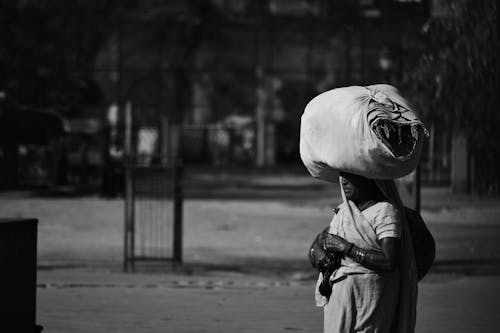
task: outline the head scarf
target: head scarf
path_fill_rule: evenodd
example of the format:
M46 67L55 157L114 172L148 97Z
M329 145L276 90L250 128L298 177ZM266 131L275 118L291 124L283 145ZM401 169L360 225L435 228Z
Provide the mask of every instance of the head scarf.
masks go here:
M409 229L408 220L406 216L404 206L400 197L394 180L374 180L377 186L390 203L394 205L399 210L401 219L401 238L400 261L399 270L400 268L400 290L398 315L394 324L393 331L399 333L413 333L415 329L416 317L416 305L418 293L416 265L413 246Z

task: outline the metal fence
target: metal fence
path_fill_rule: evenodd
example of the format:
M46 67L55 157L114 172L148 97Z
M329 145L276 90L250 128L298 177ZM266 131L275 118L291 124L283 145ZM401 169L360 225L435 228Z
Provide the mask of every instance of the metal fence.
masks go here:
M162 261L177 264L182 263L182 194L181 187L182 167L179 162L172 166L148 166L133 164L128 164L125 169L126 183L125 225L124 256L124 272L134 271L137 262L155 262Z

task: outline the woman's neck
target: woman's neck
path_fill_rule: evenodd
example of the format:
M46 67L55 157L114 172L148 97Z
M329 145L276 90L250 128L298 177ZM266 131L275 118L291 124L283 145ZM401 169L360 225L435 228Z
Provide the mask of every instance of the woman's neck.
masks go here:
M353 203L358 207L358 208L361 212L362 211L373 205L377 202L377 200L373 198L366 198L368 199L359 200Z

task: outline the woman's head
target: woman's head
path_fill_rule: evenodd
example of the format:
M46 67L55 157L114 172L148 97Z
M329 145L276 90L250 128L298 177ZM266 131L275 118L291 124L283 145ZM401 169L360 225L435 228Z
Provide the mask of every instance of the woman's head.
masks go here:
M374 181L361 176L344 172L340 172L340 182L345 194L347 199L352 201L356 203L360 203L371 199L378 200L382 197L381 193Z

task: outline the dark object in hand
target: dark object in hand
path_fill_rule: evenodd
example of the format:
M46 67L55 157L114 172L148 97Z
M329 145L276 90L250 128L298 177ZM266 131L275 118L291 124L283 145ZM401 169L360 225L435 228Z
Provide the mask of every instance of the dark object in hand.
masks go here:
M329 233L328 232L329 228L327 228L320 233L319 233L311 245L309 252L309 259L313 267L323 274L323 280L318 288L322 296L329 297L332 291L331 284L329 280L333 272L340 267L340 262L341 258L339 254L332 252L326 251L323 247L325 240Z
M329 280L332 273L328 274L324 274L323 276L323 279L318 288L321 295L325 297L329 298L332 292L332 285Z

